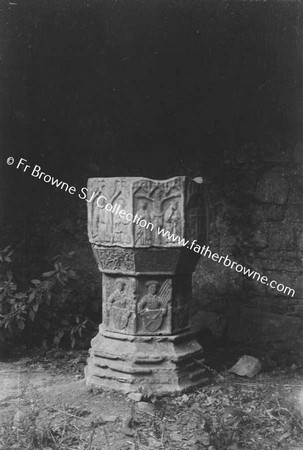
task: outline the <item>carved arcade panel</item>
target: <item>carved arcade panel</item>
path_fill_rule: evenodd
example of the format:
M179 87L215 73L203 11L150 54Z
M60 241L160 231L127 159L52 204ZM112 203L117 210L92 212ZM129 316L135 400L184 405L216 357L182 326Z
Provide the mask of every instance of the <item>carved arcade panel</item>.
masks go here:
M127 334L136 334L136 279L131 277L122 277L103 275L103 324L107 330Z
M132 238L132 222L126 219L125 215L118 214L117 211L123 210L127 213L132 211L131 196L131 181L124 178L94 178L88 180L88 191L87 195L88 209L88 229L90 242L105 245L112 245L131 246L133 241Z
M140 248L145 248L153 246L174 248L183 246L178 238L190 240L204 238L206 221L206 203L203 191L203 185L184 177L176 177L163 181L159 181L142 178L95 178L89 179L87 196L86 200L88 204L88 224L89 238L91 243L102 246L114 246ZM171 235L175 236L174 240Z
M159 280L147 278L139 279L134 277L103 275L103 323L106 330L126 334L148 335L171 334L172 298L172 284L171 279Z
M179 244L158 233L158 228L168 232L183 237L183 206L182 183L181 177L176 177L164 182L142 179L133 182L133 196L134 214L143 219L148 223L152 223L153 227L143 227L136 223L133 225L135 245L137 247L164 245L175 246Z

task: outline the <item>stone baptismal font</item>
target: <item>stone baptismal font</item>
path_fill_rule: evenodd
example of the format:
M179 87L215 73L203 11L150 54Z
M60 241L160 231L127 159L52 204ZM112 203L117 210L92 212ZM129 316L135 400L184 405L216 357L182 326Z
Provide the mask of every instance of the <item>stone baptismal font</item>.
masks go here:
M91 178L88 182L88 228L89 238L98 267L102 275L102 323L96 336L91 343L90 355L85 371L87 385L130 392L178 393L205 382L202 349L190 331L191 321L190 312L191 306L192 274L199 257L190 247L191 241L204 242L207 218L203 184L183 176L161 181L144 178Z

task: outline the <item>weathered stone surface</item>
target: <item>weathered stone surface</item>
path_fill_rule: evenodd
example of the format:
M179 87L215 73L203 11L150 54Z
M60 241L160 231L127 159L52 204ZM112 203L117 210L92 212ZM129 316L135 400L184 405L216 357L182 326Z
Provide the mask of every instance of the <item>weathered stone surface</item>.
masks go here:
M260 205L252 210L255 217L258 221L264 222L279 221L283 220L283 219L285 215L286 209L285 205L267 204L264 205Z
M294 151L294 161L299 164L303 164L303 142L299 141L298 141L295 146Z
M287 201L288 191L288 184L285 178L279 173L273 170L265 174L260 180L257 185L255 193L255 198L260 201L264 203L271 203L275 204L282 205Z
M297 243L299 250L303 252L303 232L301 232L298 234Z
M268 242L268 237L269 231L267 226L263 225L256 229L252 238L252 241L255 246L259 248L264 248L267 246Z
M132 392L128 394L128 398L131 400L135 401L136 402L140 402L142 400L143 396L143 394L141 393L136 392Z
M281 271L285 270L285 266L289 270L295 272L299 271L300 263L297 257L297 251L276 250L278 251L268 251L268 248L263 251L257 254L259 256L254 258L254 266L259 272L262 270Z
M118 245L124 247L182 247L178 241L171 240L157 232L159 227L176 235L190 240L203 238L205 231L206 207L203 189L203 185L187 178L179 176L168 180L158 181L145 178L91 178L88 182L88 223L89 239L91 243L106 246Z
M273 250L284 250L288 251L295 250L296 242L295 236L295 232L293 228L286 224L280 225L282 224L272 224L269 229L269 247Z
M292 204L303 204L303 177L292 177L292 183L289 194L289 203Z
M136 178L90 179L88 183L88 198L92 199L88 204L88 221L89 237L99 269L102 273L103 303L103 322L98 334L92 341L92 347L85 372L87 384L121 390L125 392L152 392L159 393L180 392L205 382L204 368L199 364L202 360L202 348L188 332L190 325L191 279L193 270L200 255L186 248L177 240L170 240L145 226L149 223L182 237L183 232L190 239L198 239L204 236L205 222L205 205L202 185L184 177L178 177L165 181L157 181ZM133 222L131 226L124 220L128 207L132 217L136 215L144 221L144 228ZM125 208L124 215L114 214L109 210L115 208L117 212L118 204Z
M262 367L261 365L261 361L257 358L251 356L245 355L238 360L238 362L228 371L230 372L240 376L246 376L250 378L255 376L258 372L259 373Z
M120 390L126 393L139 391L144 394L152 392L161 394L177 392L181 393L196 385L200 385L206 382L207 378L202 364L203 354L201 347L190 334L157 337L151 336L130 336L116 333L106 332L100 325L100 332L92 341L92 346L85 372L87 385L94 385L100 387Z
M141 412L143 412L149 414L154 414L155 409L153 404L146 402L138 402L135 408Z
M303 221L303 204L297 204L293 205L289 205L286 211L285 217L285 221L289 222L290 223L295 223L297 222L302 223Z
M264 344L270 342L281 342L282 338L285 343L292 343L297 347L299 342L303 343L302 317L292 317L288 315L284 315L269 313L265 313L256 309L245 308L241 308L232 315L229 319L228 331L227 336L236 341L260 343Z
M154 277L154 278L143 276L139 278L133 277L125 277L103 274L103 298L108 300L103 301L103 323L107 330L129 334L146 335L170 334L189 329L190 325L190 305L189 301L191 293L191 276L187 274L180 275L176 278L172 277Z
M92 245L93 252L100 271L107 273L117 273L135 275L136 273L160 275L165 274L172 275L178 273L191 273L194 268L200 256L195 253L186 247L176 248L132 248L110 247Z

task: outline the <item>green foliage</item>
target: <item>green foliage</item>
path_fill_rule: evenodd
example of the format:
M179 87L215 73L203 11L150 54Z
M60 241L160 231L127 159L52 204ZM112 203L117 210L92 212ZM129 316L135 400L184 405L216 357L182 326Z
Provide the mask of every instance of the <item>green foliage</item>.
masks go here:
M13 251L10 245L0 251L0 342L14 341L19 342L24 339L29 343L41 344L45 347L65 345L73 348L76 344L85 343L96 328L96 324L88 317L87 300L91 299L87 290L90 289L93 298L94 290L90 286L86 286L83 281L70 266L70 262L73 256L73 252L63 256L58 255L53 260L53 268L46 272L42 273L39 279L32 279L25 290L19 291L17 285L14 281L11 268Z

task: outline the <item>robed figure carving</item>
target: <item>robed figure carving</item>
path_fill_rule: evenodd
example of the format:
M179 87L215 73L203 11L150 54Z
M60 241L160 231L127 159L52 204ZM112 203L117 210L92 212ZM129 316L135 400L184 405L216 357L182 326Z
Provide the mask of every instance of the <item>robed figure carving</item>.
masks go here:
M138 316L141 317L142 323L142 327L141 331L144 331L152 333L157 331L161 328L163 323L164 317L167 313L168 309L168 303L170 300L171 292L171 288L170 283L164 282L160 289L158 294L159 285L160 283L156 281L150 281L146 283L148 292L141 299L138 303Z
M108 313L108 321L110 326L111 322L117 330L123 330L127 328L130 318L132 314L132 310L128 306L127 297L127 293L125 288L126 284L124 280L120 278L116 280L116 288L113 293L109 296L107 309Z

